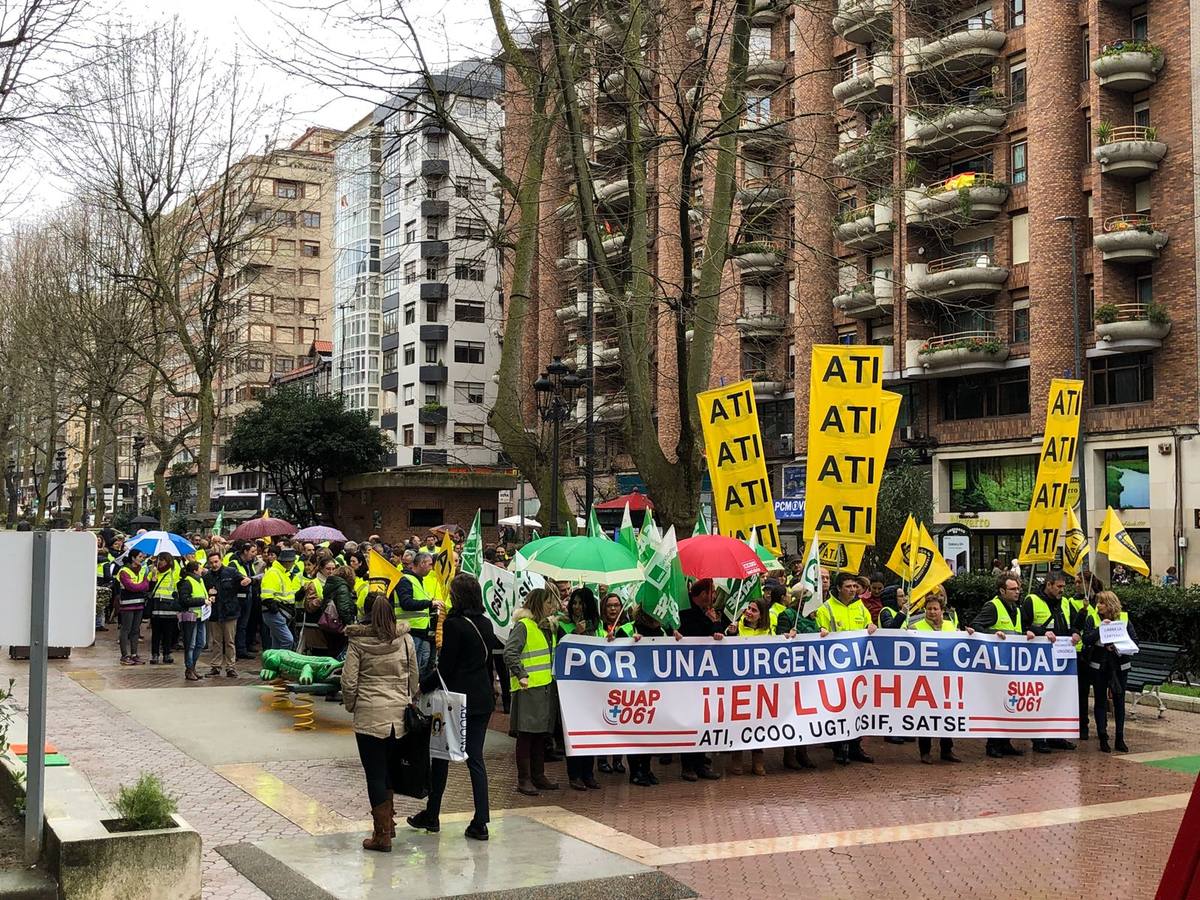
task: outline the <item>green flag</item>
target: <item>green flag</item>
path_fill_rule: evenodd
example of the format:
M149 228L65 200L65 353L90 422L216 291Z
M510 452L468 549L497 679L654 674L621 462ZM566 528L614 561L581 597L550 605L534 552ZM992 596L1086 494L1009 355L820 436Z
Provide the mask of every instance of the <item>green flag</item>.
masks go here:
M567 536L574 536L575 532L575 516L568 510L567 514L564 520L564 534Z
M588 523L588 536L595 537L601 537L608 538L607 534L599 523L595 507L593 507L589 510Z
M646 574L646 581L642 583L637 593L637 603L645 612L668 628L677 629L680 622L680 592L686 590L684 577L680 566L674 527L670 526L666 533L660 536L653 546L647 545L649 556L642 561Z
M705 515L702 506L698 511L696 522L693 531L692 536L707 535L711 533L709 523Z
M482 572L482 549L481 516L478 508L472 524L463 546L460 563L460 571L479 578Z
M617 542L625 546L636 555L638 554L638 537L637 533L633 527L628 503L626 503L623 513L622 520L617 537Z
M219 511L212 528L211 534L215 536L220 536L223 528L223 515L224 511L223 509Z

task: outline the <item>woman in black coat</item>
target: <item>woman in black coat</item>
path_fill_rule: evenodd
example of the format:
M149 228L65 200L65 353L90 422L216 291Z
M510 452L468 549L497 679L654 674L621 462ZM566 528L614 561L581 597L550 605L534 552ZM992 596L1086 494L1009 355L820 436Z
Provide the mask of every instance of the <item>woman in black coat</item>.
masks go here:
M421 681L421 693L428 693L441 687L443 680L448 691L464 694L467 698L466 735L467 766L470 773L475 813L465 832L467 838L488 840L489 805L487 777L483 759L484 738L495 703L493 691L491 649L495 641L492 625L484 613L481 586L474 576L459 573L452 581L450 587L450 609L443 627L442 643L436 668ZM430 792L425 810L406 819L411 827L432 832L440 831L440 807L447 780L449 761L435 758L430 760Z

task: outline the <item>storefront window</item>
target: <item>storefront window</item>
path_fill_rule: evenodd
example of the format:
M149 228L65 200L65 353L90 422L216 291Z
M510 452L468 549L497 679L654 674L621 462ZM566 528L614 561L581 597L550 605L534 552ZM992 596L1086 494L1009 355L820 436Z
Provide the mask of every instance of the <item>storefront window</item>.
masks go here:
M1149 475L1149 457L1147 448L1104 450L1106 505L1118 509L1146 509L1150 507Z
M950 511L955 513L970 512L1023 512L1029 509L1036 477L1037 455L1021 455L975 459L950 460L948 466L950 481Z

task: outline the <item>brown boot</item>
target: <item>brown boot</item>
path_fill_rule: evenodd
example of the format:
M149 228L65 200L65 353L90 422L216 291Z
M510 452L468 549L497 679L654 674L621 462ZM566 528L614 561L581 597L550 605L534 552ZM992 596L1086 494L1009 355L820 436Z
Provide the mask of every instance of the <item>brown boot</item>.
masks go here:
M742 751L734 751L730 753L729 760L726 770L729 775L741 775L744 773L743 762L743 756Z
M559 790L559 783L547 780L545 773L545 767L546 747L545 742L536 736L532 743L530 757L531 780L534 787L541 790Z
M764 761L765 753L761 750L753 750L751 754L752 768L754 776L764 776L767 774Z
M521 735L517 737L516 748L516 764L518 775L517 791L527 796L540 796L540 792L534 787L531 778L531 763L530 744L526 736Z
M392 846L392 840L389 834L390 820L390 804L386 802L372 808L373 830L372 836L364 839L362 843L364 850L383 852L391 852Z
M387 793L387 803L389 819L389 837L395 838L395 821L394 798L394 791L389 790Z

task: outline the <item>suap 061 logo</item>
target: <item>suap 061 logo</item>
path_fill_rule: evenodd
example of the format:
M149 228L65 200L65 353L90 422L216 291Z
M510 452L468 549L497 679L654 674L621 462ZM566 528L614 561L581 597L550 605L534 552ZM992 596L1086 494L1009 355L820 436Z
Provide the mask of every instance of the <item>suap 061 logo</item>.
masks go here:
M608 725L649 724L653 723L656 711L656 705L661 696L661 692L653 689L628 690L614 689L609 691L603 715L604 720Z
M1007 697L1005 703L1006 711L1014 714L1040 711L1042 704L1045 683L1040 681L1010 681L1007 686Z

